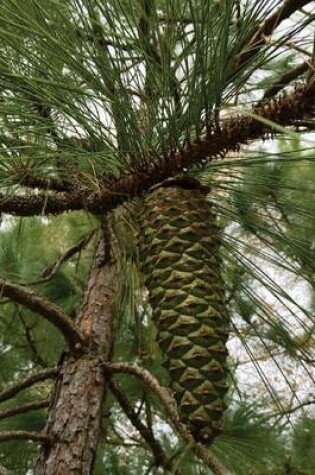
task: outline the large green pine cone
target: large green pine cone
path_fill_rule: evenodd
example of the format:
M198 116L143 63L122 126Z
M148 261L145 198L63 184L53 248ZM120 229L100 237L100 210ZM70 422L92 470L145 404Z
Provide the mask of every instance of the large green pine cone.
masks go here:
M196 440L208 444L220 433L223 413L226 407L224 399L227 390L226 343L228 333L226 312L224 302L224 288L220 273L221 262L219 254L220 240L211 207L200 189L184 189L178 185L170 187L160 187L146 197L140 225L140 260L157 330L157 341L166 358L165 365L169 372L171 380L171 387L177 402L182 420L192 432Z

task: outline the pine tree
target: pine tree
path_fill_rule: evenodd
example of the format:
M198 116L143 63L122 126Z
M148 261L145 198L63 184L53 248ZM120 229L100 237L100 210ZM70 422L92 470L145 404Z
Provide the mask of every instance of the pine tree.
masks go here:
M309 417L298 422L290 445L283 439L295 413L313 403L311 395L302 401L291 370L295 365L307 384L313 384L313 303L303 304L270 273L270 266L300 280L312 297L315 287L313 185L315 174L312 129L315 98L313 35L313 1L239 1L87 0L3 0L0 15L1 152L0 163L2 229L0 234L1 302L1 432L0 473L73 474L110 473L226 474L275 473L312 470L313 422ZM251 364L259 379L249 396L239 366ZM272 371L281 379L280 389L272 383ZM307 429L309 437L296 437ZM270 150L260 140L272 145Z

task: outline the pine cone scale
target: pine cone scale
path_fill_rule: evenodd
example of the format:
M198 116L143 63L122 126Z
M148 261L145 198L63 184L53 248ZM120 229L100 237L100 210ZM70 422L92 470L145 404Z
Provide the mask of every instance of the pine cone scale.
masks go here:
M228 333L226 312L224 302L224 288L220 273L221 260L219 254L220 238L212 210L203 193L198 189L184 189L178 186L158 188L146 197L144 209L140 225L140 257L142 270L148 290L153 317L157 330L157 341L165 357L164 365L169 372L171 380L170 385L176 399L183 422L187 424L197 441L210 444L221 430L222 415L225 409L224 397L227 391L226 341Z

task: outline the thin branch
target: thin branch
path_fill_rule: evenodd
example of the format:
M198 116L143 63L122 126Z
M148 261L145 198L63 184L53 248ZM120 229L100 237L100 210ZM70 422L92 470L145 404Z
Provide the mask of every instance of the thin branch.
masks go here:
M150 432L153 437L153 422L152 411L150 403L148 400L148 399L145 395L145 417L148 429ZM145 394L146 396L146 391Z
M271 87L266 90L263 97L263 102L270 98L274 96L286 86L290 83L295 80L305 72L309 69L310 65L309 62L305 61L299 65L289 71L285 73L273 83Z
M301 55L306 57L311 58L311 53L307 50L296 44L293 41L289 40L285 40L281 45L282 47L287 49L289 52L294 51L301 54L298 56L302 56ZM279 43L277 39L272 40L268 39L268 45L272 46L276 46L275 47L279 45Z
M153 434L145 424L144 424L136 413L126 397L116 384L111 380L109 382L109 387L111 391L119 403L124 412L131 422L134 427L135 427L151 449L155 459L156 466L162 466L164 470L171 470L171 461L164 452L159 442L155 438Z
M194 451L198 457L202 459L213 471L215 475L232 475L232 472L228 469L219 461L214 453L199 443L196 443L193 437L184 424L180 421L175 401L166 389L162 387L154 376L148 371L134 364L126 363L104 363L104 371L111 373L128 373L133 375L142 380L154 393L160 400L164 406L171 422L179 435L183 438Z
M292 14L311 2L311 0L287 0L267 18L258 29L253 32L246 41L241 53L235 58L235 66L231 75L234 76L240 69L244 68L244 64L248 63L257 53L266 42L266 37L269 37L278 26L282 22L291 16Z
M56 273L62 264L72 258L76 254L81 252L89 243L95 234L96 230L94 229L83 238L76 244L68 249L55 261L45 268L41 274L42 278L35 281L28 282L27 285L35 285L40 284L46 282L52 278Z
M29 403L24 404L17 407L10 408L3 410L0 411L0 420L3 419L12 417L21 414L32 411L49 407L50 401L50 399L46 399L48 400L37 401Z
M53 440L49 437L40 433L33 431L35 432L29 431L0 431L0 442L11 440L26 440L35 442L47 445L51 445L52 441Z
M304 407L311 406L315 404L315 399L310 399L299 404L286 410L283 410L277 413L268 415L264 418L264 422L266 422L272 419L276 419L278 420L274 423L276 424L278 423L280 419L297 411L304 408Z
M0 403L5 401L13 397L23 390L29 387L38 382L44 381L48 379L53 379L58 375L59 371L59 367L52 367L50 368L44 369L33 373L25 378L18 381L10 384L7 388L2 390L0 393Z
M21 286L0 278L0 293L1 295L9 298L15 302L21 304L30 310L39 314L60 330L72 351L79 351L84 345L84 337L70 317L55 305L49 301L38 295L34 292Z
M75 245L66 250L64 254L60 258L50 265L42 272L41 276L46 279L50 279L57 271L62 264L67 261L75 255L83 250L85 246L89 243L94 236L96 231L94 228L90 233L83 238Z
M45 361L40 354L38 350L32 334L32 327L28 326L19 308L17 313L20 320L24 329L26 341L32 353L32 361L37 365L42 367L43 368L47 368L48 366Z
M283 4L268 17L252 39L252 45L259 39L263 36L270 36L275 29L279 26L279 24L291 16L292 14L301 9L313 0L286 0Z

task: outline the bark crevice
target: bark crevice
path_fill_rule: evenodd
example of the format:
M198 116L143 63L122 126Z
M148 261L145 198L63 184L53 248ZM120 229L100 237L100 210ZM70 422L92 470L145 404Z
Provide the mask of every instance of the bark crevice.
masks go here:
M63 354L63 360L60 365L60 370L51 400L49 416L43 434L48 436L54 441L50 446L42 447L35 471L35 475L87 475L92 473L100 431L103 400L106 396L107 384L102 365L103 360L110 361L112 355L115 284L115 268L110 256L108 236L103 236L100 243L90 275L87 288L80 311L77 318L77 323L87 342L86 353L79 355L70 352Z

